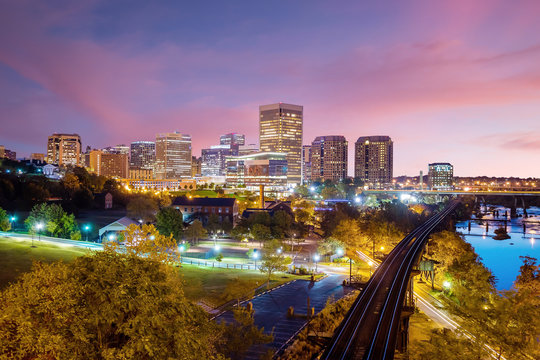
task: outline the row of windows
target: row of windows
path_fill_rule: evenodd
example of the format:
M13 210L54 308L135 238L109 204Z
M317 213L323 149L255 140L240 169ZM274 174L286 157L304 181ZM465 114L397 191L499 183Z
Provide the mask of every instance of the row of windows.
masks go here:
M212 213L216 213L216 207L211 207L213 208L207 207L200 207L194 208L196 207L187 208L189 207L184 207L184 212L188 212L192 213L196 211L198 212L202 212L206 213L210 212ZM230 208L228 207L217 207L218 213L224 213L229 214L230 212ZM179 207L176 208L179 209Z

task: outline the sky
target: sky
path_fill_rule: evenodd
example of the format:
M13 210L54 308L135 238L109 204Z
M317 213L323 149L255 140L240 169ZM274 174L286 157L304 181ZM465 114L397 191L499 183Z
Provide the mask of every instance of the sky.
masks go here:
M321 135L344 135L349 143L349 174L353 175L354 143L359 136L390 135L394 142L394 175L416 175L431 162L452 162L456 176L505 176L540 177L540 1L471 0L431 1L284 1L242 1L34 0L0 0L0 144L16 151L18 158L46 150L47 137L54 132L81 134L83 145L97 148L155 138L155 133L177 131L192 135L193 154L200 156L200 149L219 143L219 135L230 132L245 133L248 143L258 143L258 105L280 102L304 105L304 145Z

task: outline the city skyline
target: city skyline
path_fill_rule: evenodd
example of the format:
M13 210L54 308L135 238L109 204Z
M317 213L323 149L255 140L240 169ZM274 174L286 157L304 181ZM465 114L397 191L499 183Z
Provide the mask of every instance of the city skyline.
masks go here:
M439 161L454 163L456 174L465 175L539 177L540 172L527 164L540 154L540 93L539 80L540 41L530 34L540 33L535 16L540 9L538 2L522 1L519 6L497 1L416 2L412 4L349 4L339 8L323 2L246 3L241 7L216 1L212 17L207 15L206 6L191 3L147 6L134 2L129 7L104 2L50 3L17 2L0 4L0 14L7 14L0 23L0 96L1 143L21 156L44 152L46 136L56 132L81 134L84 143L97 148L140 140L152 140L157 133L177 130L192 135L194 154L213 143L219 135L238 131L253 143L258 135L257 106L281 101L304 105L304 145L321 135L343 134L351 144L358 136L389 135L395 142L394 175L412 175L427 169L426 164ZM287 6L287 12L276 19L272 14L276 6ZM469 161L473 153L479 161ZM349 147L349 160L354 154Z

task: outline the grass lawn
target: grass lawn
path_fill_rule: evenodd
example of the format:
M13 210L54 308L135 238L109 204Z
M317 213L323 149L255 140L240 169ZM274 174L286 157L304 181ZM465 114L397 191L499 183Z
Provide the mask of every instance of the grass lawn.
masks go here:
M12 282L22 273L30 271L32 266L33 261L53 262L60 260L67 262L71 261L76 257L87 254L89 250L73 247L62 247L38 241L34 241L36 248L31 248L31 241L27 240L17 240L10 238L0 237L0 290Z
M243 287L254 289L266 283L267 276L259 271L251 271L205 267L184 264L180 270L185 282L184 290L187 297L194 302L203 301L210 305L218 306L232 299L225 297L224 291L229 283L236 281L241 283ZM33 261L53 262L61 260L67 262L71 261L75 258L89 253L89 250L73 247L64 247L37 241L35 241L36 248L31 248L31 241L0 237L0 290L4 288L10 283L16 280L18 276L31 270ZM270 285L272 287L294 279L308 279L309 275L303 277L287 274L273 275Z
M187 298L195 302L202 300L209 305L218 306L230 300L224 293L228 283L235 281L241 282L248 287L254 289L266 283L267 276L259 271L247 271L226 269L222 269L207 267L198 267L194 265L187 265L183 264L180 272L183 276L185 284L184 290ZM309 279L309 276L298 276L280 273L276 275L273 275L270 283L270 287L274 287L291 280L298 279Z

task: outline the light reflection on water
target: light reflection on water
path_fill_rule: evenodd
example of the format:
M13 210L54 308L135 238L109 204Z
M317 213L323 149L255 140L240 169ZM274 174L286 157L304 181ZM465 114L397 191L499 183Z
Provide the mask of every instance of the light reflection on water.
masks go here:
M499 225L492 222L489 223L489 228L486 233L486 224L480 225L476 222L472 222L470 235L468 229L468 221L457 223L457 230L463 234L466 241L470 243L475 249L476 253L481 257L484 265L491 270L493 274L497 279L496 287L500 290L506 290L511 288L522 264L520 256L527 256L534 257L540 260L540 208L536 207L527 210L529 217L525 219L521 217L507 221L507 230L511 238L506 240L493 240L494 230L500 226L504 226L502 221ZM510 210L502 207L498 207L500 215L498 219L504 219L504 213L506 209L510 215ZM526 232L523 234L523 221L526 221ZM492 219L494 218L490 215L483 218L485 219ZM518 214L522 214L522 210L518 208Z

